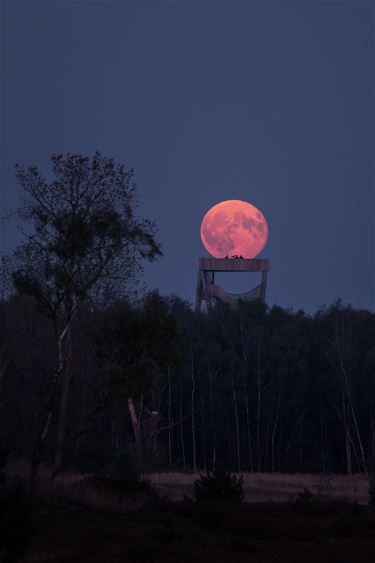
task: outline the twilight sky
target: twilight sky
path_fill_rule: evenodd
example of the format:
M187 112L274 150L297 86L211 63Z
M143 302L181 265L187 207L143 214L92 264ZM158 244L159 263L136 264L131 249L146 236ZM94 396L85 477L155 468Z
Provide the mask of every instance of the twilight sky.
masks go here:
M310 311L339 297L355 306L374 309L374 3L349 1L261 2L189 2L31 1L2 1L2 141L1 164L2 212L17 205L19 193L12 170L15 162L36 164L46 170L51 153L100 151L134 168L140 192L140 215L156 220L165 258L145 268L147 286L194 301L198 257L207 255L199 236L201 219L209 208L223 199L249 200L263 212L269 224L269 240L261 255L272 260L267 301ZM259 283L255 275L243 274L239 277L222 274L218 281L228 290L244 291ZM2 249L10 250L19 237L14 223L7 221L2 228Z

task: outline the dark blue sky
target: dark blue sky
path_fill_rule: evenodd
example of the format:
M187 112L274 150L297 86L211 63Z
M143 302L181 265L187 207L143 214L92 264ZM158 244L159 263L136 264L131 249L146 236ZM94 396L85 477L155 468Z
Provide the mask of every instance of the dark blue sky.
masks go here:
M197 258L206 254L199 237L200 221L209 207L224 199L245 199L260 208L269 221L270 239L261 256L271 258L269 302L311 311L339 296L356 306L374 308L374 2L88 2L2 2L2 212L17 204L18 192L13 175L13 163L35 163L46 169L50 155L55 152L91 153L97 149L135 169L140 192L140 214L156 221L165 256L159 263L146 267L146 280L150 288L158 287L162 293L175 293L193 302L195 291ZM220 279L226 288L244 290L258 283L249 273L248 277ZM2 247L8 251L18 238L14 223L3 226Z

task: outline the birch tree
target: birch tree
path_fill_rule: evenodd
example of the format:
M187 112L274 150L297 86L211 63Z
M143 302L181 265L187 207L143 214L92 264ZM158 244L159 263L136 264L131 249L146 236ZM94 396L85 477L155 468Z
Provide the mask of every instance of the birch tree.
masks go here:
M62 398L63 402L59 409L58 432L59 438L55 452L55 465L61 464L67 399L67 358L68 340L75 337L72 331L74 321L83 303L91 300L104 301L114 294L126 293L140 270L142 258L152 260L162 253L154 237L156 231L152 222L136 218L137 195L134 180L134 171L97 152L91 157L74 154L52 155L52 178L49 182L36 166L26 168L16 167L16 177L23 192L23 202L17 214L29 226L10 260L11 276L16 292L30 296L40 311L49 317L53 326L56 349L56 365L51 377L52 382L50 395L40 420L40 430L33 456L32 471L33 475L38 465L43 445L48 434L55 405L56 394L61 383L63 388Z

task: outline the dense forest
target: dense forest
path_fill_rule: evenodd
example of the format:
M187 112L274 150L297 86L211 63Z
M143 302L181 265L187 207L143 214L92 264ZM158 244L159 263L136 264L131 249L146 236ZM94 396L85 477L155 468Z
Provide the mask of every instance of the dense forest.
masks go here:
M68 341L66 365L53 400L53 415L42 454L42 460L83 471L102 470L122 454L135 455L145 470L192 470L213 468L218 462L236 471L335 472L375 471L375 398L374 381L375 355L375 315L337 303L310 316L276 307L268 308L260 302L241 302L235 310L220 305L206 313L194 313L187 303L175 297L165 298L152 292L135 304L122 300L102 308L85 307L75 318ZM14 457L31 458L44 424L44 415L50 399L55 358L53 335L49 323L27 298L15 296L1 304L1 430Z
M255 301L240 301L235 309L220 304L206 312L194 312L191 306L180 298L137 290L143 260L153 260L162 254L155 237L155 227L150 221L136 219L136 189L132 172L97 153L92 158L73 155L51 157L54 180L48 183L37 168L17 169L17 178L26 198L17 214L29 226L12 255L3 257L0 318L0 423L2 444L13 458L30 458L34 473L41 462L52 464L58 470L65 468L87 472L103 470L129 458L136 461L142 471L169 470L201 470L223 465L234 471L290 472L375 472L375 314L356 309L339 301L310 315Z

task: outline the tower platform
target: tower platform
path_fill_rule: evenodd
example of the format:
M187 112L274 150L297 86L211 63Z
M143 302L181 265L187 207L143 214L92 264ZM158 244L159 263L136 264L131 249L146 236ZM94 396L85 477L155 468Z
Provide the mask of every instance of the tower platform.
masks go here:
M200 258L198 262L198 273L195 309L201 311L202 302L206 303L207 308L211 308L215 301L220 301L234 307L238 300L253 300L258 298L265 302L266 296L267 278L267 274L270 269L270 264L268 259L260 259L226 258L222 259L212 258ZM228 293L222 287L215 284L215 272L261 272L261 282L254 288L246 292L239 294Z

